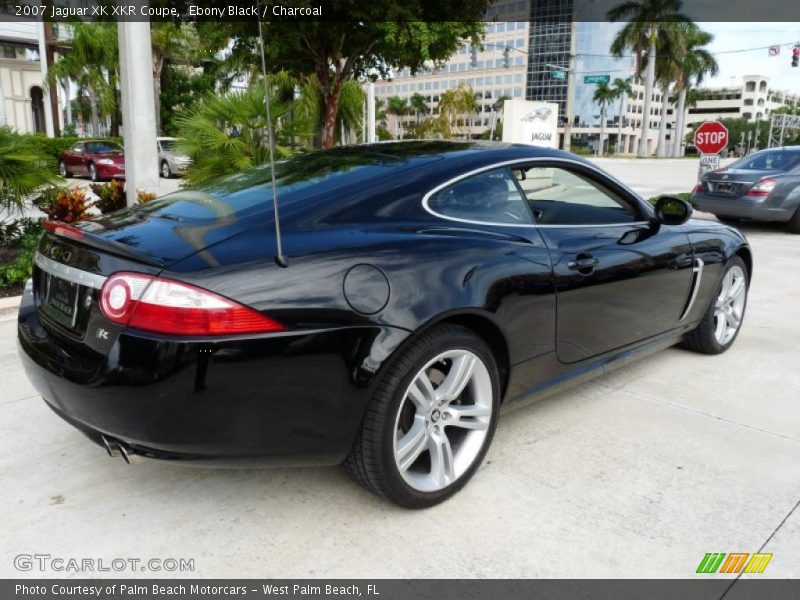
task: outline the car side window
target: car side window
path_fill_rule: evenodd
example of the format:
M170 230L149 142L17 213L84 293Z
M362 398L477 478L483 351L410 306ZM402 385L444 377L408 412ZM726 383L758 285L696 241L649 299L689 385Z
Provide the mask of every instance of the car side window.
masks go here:
M638 221L640 217L637 209L618 195L585 175L559 167L513 167L512 172L520 188L525 195L538 224L549 225L593 225L626 223Z
M499 168L486 171L461 180L437 192L428 199L428 208L441 216L468 221L492 224L508 224L521 225L533 223L532 215L508 168Z
M71 152L76 153L82 153L83 151L83 145L81 142L77 142L79 143L74 144L71 149Z

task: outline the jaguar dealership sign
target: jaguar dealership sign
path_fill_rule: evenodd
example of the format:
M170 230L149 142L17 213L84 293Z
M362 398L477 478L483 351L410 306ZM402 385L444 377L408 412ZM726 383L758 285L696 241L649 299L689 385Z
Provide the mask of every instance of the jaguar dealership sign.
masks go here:
M554 103L547 103L530 101L519 99L505 100L504 110L503 142L519 143L552 148L558 148L558 134L557 130L558 114L558 105Z

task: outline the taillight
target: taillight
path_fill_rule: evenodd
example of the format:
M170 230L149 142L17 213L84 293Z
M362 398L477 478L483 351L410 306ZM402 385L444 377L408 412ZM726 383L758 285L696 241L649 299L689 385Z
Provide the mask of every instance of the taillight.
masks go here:
M749 196L760 196L758 197L768 196L773 191L777 184L776 180L768 177L760 180L754 184L746 194Z
M704 187L702 183L697 183L695 187L693 189L693 193L703 193L704 191Z
M101 291L100 306L103 316L115 323L146 331L185 336L208 336L276 332L286 329L281 324L252 309L209 291L188 284L138 273L115 273L105 281Z

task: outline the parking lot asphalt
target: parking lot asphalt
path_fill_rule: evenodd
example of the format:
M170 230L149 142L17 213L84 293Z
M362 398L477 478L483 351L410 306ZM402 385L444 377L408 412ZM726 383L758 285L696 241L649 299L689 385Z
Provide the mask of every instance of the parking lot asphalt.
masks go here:
M754 251L755 273L742 332L730 352L713 358L674 348L536 404L504 415L485 463L464 490L443 505L417 513L396 508L359 489L341 469L201 470L154 462L130 466L106 454L50 412L25 379L16 353L14 310L0 313L0 428L0 509L4 518L0 571L2 577L76 576L73 572L17 572L12 561L17 554L44 553L63 558L183 558L195 560L194 573L125 572L85 573L79 576L315 577L508 577L691 578L706 552L770 552L775 554L764 574L743 577L800 577L800 367L800 278L796 276L800 239L774 225L743 225ZM646 195L691 190L697 166L695 161L629 161L604 159L597 162Z

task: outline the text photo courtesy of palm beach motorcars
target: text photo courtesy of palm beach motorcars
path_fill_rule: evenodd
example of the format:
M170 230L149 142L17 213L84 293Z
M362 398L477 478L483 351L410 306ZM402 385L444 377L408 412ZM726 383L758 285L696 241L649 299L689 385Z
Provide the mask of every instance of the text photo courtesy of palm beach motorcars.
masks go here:
M547 0L333 1L319 3L321 15L190 16L206 3L150 2L180 17L51 19L29 8L67 4L0 2L0 340L3 539L0 573L7 580L182 579L675 579L706 586L718 597L752 581L800 579L800 370L797 261L800 255L800 30L796 21L714 20L681 0L562 2ZM41 596L9 588L16 598Z

